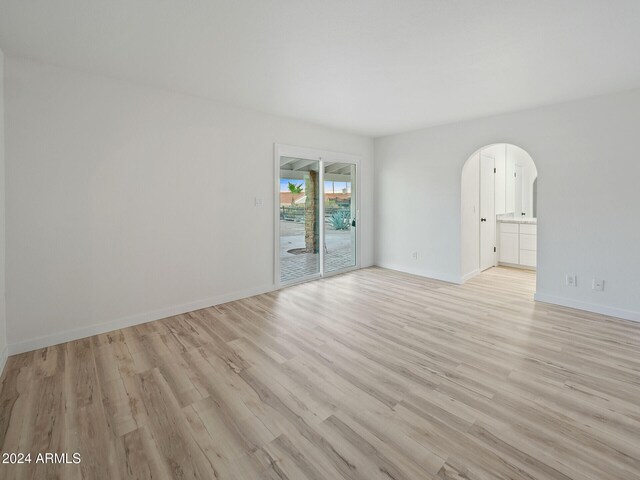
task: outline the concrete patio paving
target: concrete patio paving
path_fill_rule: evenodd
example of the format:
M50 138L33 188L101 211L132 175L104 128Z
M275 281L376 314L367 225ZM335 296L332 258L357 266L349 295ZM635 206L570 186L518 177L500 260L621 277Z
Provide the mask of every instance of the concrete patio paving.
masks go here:
M319 272L319 254L308 253L296 254L289 253L290 249L305 248L304 229L304 224L299 222L280 221L280 278L283 283ZM354 265L353 247L351 243L351 230L338 231L331 228L329 224L325 224L325 271L333 271L349 267Z

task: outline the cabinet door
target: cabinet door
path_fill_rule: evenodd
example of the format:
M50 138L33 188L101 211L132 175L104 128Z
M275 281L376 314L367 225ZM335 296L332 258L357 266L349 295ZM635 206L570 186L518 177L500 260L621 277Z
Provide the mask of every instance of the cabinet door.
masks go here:
M499 259L499 261L504 263L519 264L519 256L518 233L514 233L500 232Z
M520 224L520 228L519 230L521 234L537 235L537 225L533 224Z
M523 168L519 165L515 165L515 184L514 191L515 189L514 198L514 202L515 216L520 217L524 213L523 206L523 181L522 174Z
M532 267L536 267L537 256L535 251L525 250L520 250L520 264L526 266Z
M523 250L536 251L536 241L537 235L532 235L520 233L520 249Z

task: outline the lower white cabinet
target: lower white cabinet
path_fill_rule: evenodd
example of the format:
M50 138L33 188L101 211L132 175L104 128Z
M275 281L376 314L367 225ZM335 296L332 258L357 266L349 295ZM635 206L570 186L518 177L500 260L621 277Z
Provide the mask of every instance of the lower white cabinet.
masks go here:
M536 251L520 250L519 255L520 253L519 264L521 265L531 267L536 267Z
M499 236L498 259L499 263L514 265L520 265L526 267L536 267L537 253L537 225L529 224L507 223L499 223Z
M519 243L518 233L500 232L499 254L498 256L499 262L515 264L519 263L519 250L518 241Z
M536 251L536 245L537 237L536 235L519 233L519 249L529 251Z

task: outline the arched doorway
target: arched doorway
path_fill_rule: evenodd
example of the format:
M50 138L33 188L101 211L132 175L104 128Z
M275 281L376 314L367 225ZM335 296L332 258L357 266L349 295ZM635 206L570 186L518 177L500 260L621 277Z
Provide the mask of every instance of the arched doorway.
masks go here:
M535 270L537 263L537 169L532 158L524 149L512 144L501 143L484 146L473 153L463 165L461 176L461 277L463 282L487 269L500 264L515 267Z

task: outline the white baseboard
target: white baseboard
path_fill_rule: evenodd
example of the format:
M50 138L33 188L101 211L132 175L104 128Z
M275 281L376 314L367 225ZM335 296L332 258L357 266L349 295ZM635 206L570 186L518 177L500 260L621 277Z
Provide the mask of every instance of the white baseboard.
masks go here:
M11 344L5 349L5 359L7 349L9 355L13 355L51 346L83 338L145 323L229 302L272 291L275 289L274 285L267 285L242 291L225 294L210 298L149 312L126 317L103 323L63 331L53 334L36 337Z
M636 322L640 322L640 312L627 310L601 305L550 295L542 293L537 293L533 296L535 300L540 302L568 307L586 311L619 318Z
M538 269L535 267L533 267L520 264L515 264L504 262L499 262L497 266L504 266L512 268L516 268L526 270L536 271Z
M4 371L4 370L8 356L8 352L9 350L8 346L5 346L0 353L0 377Z
M419 268L410 267L383 262L376 262L375 265L379 267L428 278L456 284L462 283L461 276L453 275L439 272L425 271Z
M459 282L458 283L462 284L469 280L470 279L480 274L481 272L480 268L466 274L461 277Z

